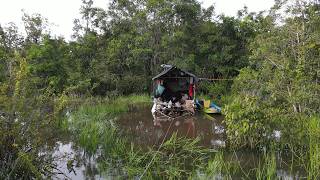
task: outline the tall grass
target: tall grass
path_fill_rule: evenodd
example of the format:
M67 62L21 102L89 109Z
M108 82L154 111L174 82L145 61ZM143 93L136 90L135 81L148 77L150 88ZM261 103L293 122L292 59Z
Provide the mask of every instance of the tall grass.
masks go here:
M193 139L180 138L174 135L160 147L151 147L147 150L143 150L128 141L128 138L120 134L117 125L117 118L118 116L131 110L131 108L140 103L151 103L150 98L145 95L135 95L127 97L120 97L96 100L89 100L78 108L70 117L69 122L69 128L77 138L79 143L90 155L94 155L97 151L101 152L99 167L102 172L109 172L113 168L114 175L126 178L138 178L145 172L143 179L184 179L188 178L197 179L230 179L241 176L246 178L265 179L275 179L277 166L276 155L277 151L272 148L267 151L263 156L258 166L252 170L242 169L240 161L234 160L226 160L223 151L212 153L207 148L199 147L199 138ZM308 135L309 139L307 158L307 165L306 169L309 179L319 179L320 169L320 145L319 141L320 137L320 123L319 118L312 118L309 123ZM146 170L148 163L151 166Z
M109 168L118 167L116 168L121 171L115 176L122 176L126 178L149 179L185 179L191 176L196 169L203 169L205 166L208 158L210 154L208 149L201 147L197 145L199 139L194 139L178 138L175 133L169 140L165 142L161 148L153 147L146 151L134 146L133 144L123 143L120 146L116 145L112 152L115 153L104 159L101 163L104 171ZM149 162L151 166L148 166Z
M69 126L70 128L78 138L80 145L85 148L88 153L93 154L101 147L105 149L116 148L119 143L115 141L117 134L116 117L129 110L129 104L140 103L146 103L150 102L149 96L144 95L133 95L125 97L119 97L115 98L96 101L96 104L92 104L92 101L87 101L84 105L80 106L78 110L72 114L69 120Z
M162 145L160 149L157 147L150 147L148 151L143 150L129 142L126 137L120 135L117 125L117 117L123 113L127 112L132 108L131 104L147 103L152 101L146 96L139 96L135 95L133 96L113 98L94 105L90 102L83 105L75 112L71 116L69 120L69 128L73 131L77 138L79 143L90 155L94 155L97 151L101 152L100 163L100 167L102 171L107 171L113 168L117 169L117 176L130 177L139 177L144 172L147 165L151 162L151 166L147 170L143 179L158 178L181 178L190 176L194 170L205 166L209 153L208 149L198 146L199 138L194 139L178 138L176 134L174 135Z
M259 179L263 180L264 179L271 180L276 178L276 169L277 167L276 162L276 158L275 153L277 153L273 150L272 150L269 152L264 154L262 161L265 163L261 164L260 161L258 167L256 170L256 178Z
M209 160L207 167L205 172L207 177L206 178L206 179L211 178L211 179L215 179L221 176L222 176L222 170L224 166L223 152L222 154L222 152L218 152L213 159Z
M308 175L308 179L319 179L320 177L320 118L314 117L310 119L309 126L309 158Z
M241 168L241 164L240 161L235 153L236 152L232 153L232 157L228 155L232 152L226 152L223 150L219 150L221 151L216 152L214 156L209 160L203 172L199 171L197 173L192 179L201 179L199 180L206 179L231 179L238 178L247 179L249 178L247 173Z
M142 171L141 172L137 172L139 176L145 179L157 178L176 179L185 179L191 176L195 170L204 168L208 159L210 155L209 149L204 148L198 145L199 138L193 139L181 138L177 137L177 134L173 134L168 141L166 141L160 149L156 148L152 148L147 151L143 156L139 164L130 164L131 167L142 168L141 170L146 170L144 176L140 176ZM151 162L151 166L147 169L145 169L150 162Z

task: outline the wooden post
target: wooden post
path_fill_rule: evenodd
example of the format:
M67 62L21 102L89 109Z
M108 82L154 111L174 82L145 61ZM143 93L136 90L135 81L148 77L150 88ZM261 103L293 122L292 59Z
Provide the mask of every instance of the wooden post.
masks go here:
M195 100L196 96L196 89L195 91L196 87L196 84L193 84L193 92L194 90L193 97L194 95L193 100Z

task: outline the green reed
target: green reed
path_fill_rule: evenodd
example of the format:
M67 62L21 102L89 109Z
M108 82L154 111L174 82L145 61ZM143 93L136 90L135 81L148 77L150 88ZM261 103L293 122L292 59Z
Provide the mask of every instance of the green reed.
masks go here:
M308 179L319 179L320 177L320 118L314 117L310 119L309 126L309 151L308 155L309 155L308 174Z
M128 111L129 104L142 103L146 102L150 102L150 98L145 95L132 95L127 97L122 97L103 99L94 101L97 104L92 104L93 101L87 101L84 105L80 106L78 110L72 114L69 120L69 126L72 131L76 134L79 139L80 145L86 149L90 153L95 153L98 148L102 146L106 149L110 149L110 147L115 147L115 141L117 134L116 117Z
M93 155L100 149L101 155L99 162L99 168L101 172L108 172L112 169L116 177L151 179L157 178L164 179L184 179L188 178L195 179L209 179L216 178L231 179L234 177L239 177L262 179L275 179L277 166L276 155L277 151L272 148L265 152L259 162L258 166L250 170L246 169L242 169L240 161L236 160L227 160L225 156L225 150L220 150L213 153L207 148L199 146L199 138L194 139L180 138L175 134L159 148L159 146L151 147L147 150L143 150L130 142L126 136L120 134L117 124L117 117L135 108L136 104L143 103L150 103L151 99L145 95L135 95L127 97L117 97L113 98L88 100L73 113L68 120L69 128L77 138L79 143L89 154ZM306 169L309 179L314 179L319 178L320 166L320 155L319 137L320 131L319 119L315 118L310 121L308 133L309 140L308 151L306 155L307 159L302 161L307 164ZM150 163L150 167L146 170L148 163Z
M157 147L150 147L148 151L143 151L139 148L128 142L127 138L120 135L117 125L117 117L123 113L130 111L131 105L150 102L150 99L145 95L140 96L134 95L135 96L113 98L101 102L94 105L87 103L83 105L69 117L69 129L73 131L77 138L79 143L89 154L94 155L99 148L102 153L102 160L99 164L103 172L109 168L116 167L122 171L117 174L126 177L139 177L145 170L147 164L151 162L151 165L142 178L158 177L179 178L186 177L191 174L194 170L200 167L204 167L209 153L208 149L198 146L199 138L194 139L180 138L174 135L162 145L160 149Z

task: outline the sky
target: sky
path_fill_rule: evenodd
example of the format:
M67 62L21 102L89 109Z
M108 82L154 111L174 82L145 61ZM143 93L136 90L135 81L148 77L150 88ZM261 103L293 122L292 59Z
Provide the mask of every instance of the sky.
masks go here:
M73 19L80 17L79 11L81 4L81 0L0 0L0 5L0 24L3 26L10 22L16 23L21 30L23 26L21 18L23 13L22 12L22 8L27 14L38 13L47 18L51 26L50 29L53 35L62 36L69 40L72 33L73 23ZM269 9L273 4L274 0L198 0L202 3L203 7L207 7L213 4L215 5L216 14L223 14L231 16L236 16L238 10L241 9L246 5L250 11L254 11L256 12ZM94 0L94 6L98 6L106 9L109 0Z

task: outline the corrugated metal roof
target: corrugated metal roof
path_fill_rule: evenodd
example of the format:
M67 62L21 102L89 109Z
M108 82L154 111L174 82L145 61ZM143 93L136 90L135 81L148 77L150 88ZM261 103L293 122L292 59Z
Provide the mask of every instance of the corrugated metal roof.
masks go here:
M180 69L174 66L173 66L169 68L167 68L159 74L151 79L154 80L155 80L160 78L171 71L176 70L180 71L186 74L191 77L194 77L196 82L198 82L198 77L191 73Z

